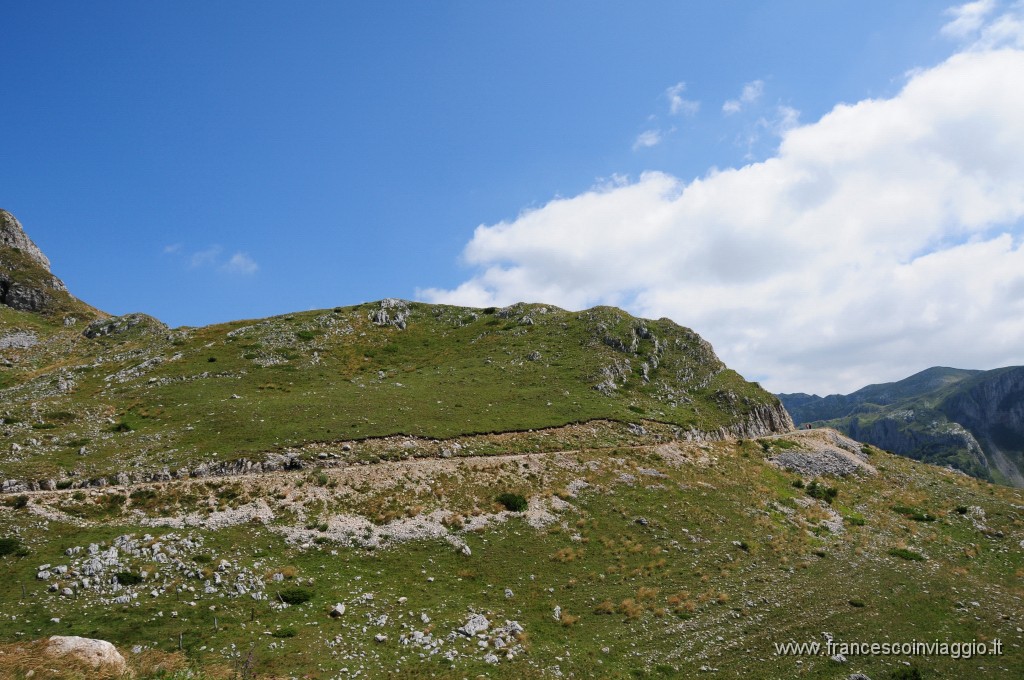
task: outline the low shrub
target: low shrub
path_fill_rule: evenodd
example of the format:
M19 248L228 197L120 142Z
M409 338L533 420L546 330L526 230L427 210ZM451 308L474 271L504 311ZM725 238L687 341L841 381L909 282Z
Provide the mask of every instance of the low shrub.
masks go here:
M922 555L914 551L904 548L893 548L889 550L889 554L892 556L911 561L924 561L926 558Z
M140 575L132 572L124 571L119 571L115 575L119 583L124 586L130 586L142 583L143 579Z
M284 602L290 605L299 605L307 602L311 600L313 596L313 592L308 589L296 586L279 591L279 598Z
M897 505L892 508L895 512L915 521L924 522L934 522L937 518L929 513L910 507Z
M508 510L514 512L524 512L528 507L528 501L522 494L514 493L503 493L496 498L497 502L504 506Z
M24 549L21 543L17 538L9 537L0 539L0 557L15 554L17 554Z
M806 493L813 498L823 500L830 505L837 496L839 491L835 488L820 484L815 480L806 486Z

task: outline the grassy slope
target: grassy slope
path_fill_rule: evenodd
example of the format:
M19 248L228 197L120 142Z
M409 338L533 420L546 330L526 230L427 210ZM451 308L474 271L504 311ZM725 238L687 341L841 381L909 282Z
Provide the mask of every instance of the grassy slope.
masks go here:
M182 632L187 660L209 668L239 663L232 650L252 651L257 677L335 677L343 667L368 677L550 677L556 667L567 676L624 678L697 677L702 666L718 669L716 677L837 678L859 670L878 680L911 663L927 678L966 677L1017 678L1024 672L1022 582L1024 559L1016 545L1024 538L1020 491L996 487L877 451L869 459L882 473L875 478L827 480L839 490L834 507L848 519L840 535L823 529L824 508L791 484L796 478L765 463L763 446L749 442L691 446L681 467L652 448L582 449L573 454L464 465L457 474L389 474L397 483L366 483L372 465L316 475L304 472L261 478L248 485L229 480L180 482L151 486L155 493L122 506L105 502L111 491L61 492L36 497L32 502L93 519L86 527L39 517L29 509L0 509L0 536L18 535L31 554L0 558L0 604L13 615L0 621L0 639L11 641L53 634L82 634L174 653ZM203 547L182 558L201 569L225 559L266 575L269 593L301 581L314 595L308 603L278 611L265 601L202 594L203 578L177 577L155 598L143 584L137 606L101 605L87 592L73 604L34 578L38 564L67 564L64 548L109 541L122 534L189 535L203 540ZM558 492L570 503L547 528L535 529L519 518L460 533L472 550L467 556L441 540L419 540L378 551L345 546L325 537L302 549L276 532L289 523L312 526L336 513L369 513L385 504L406 506L408 515L446 508L466 516L494 511L493 498L506 489L540 500ZM840 641L1004 640L1004 657L961 660L939 657L857 657L842 665L821 657L777 657L772 642L822 640L824 630ZM464 623L470 611L484 612L493 623L516 619L526 630L524 654L493 666L482 661L486 651L461 638L441 646L461 652L454 663L398 643L399 636L419 629L443 637ZM236 507L265 499L277 514L267 525L249 522L218 530L140 528L139 519L213 506ZM334 621L325 613L336 602L348 603L346 616ZM928 558L911 562L889 553L905 547ZM912 507L937 518L918 522L897 507ZM275 585L269 574L284 567L296 579ZM565 492L571 480L590 483L574 497ZM174 595L174 583L196 587L196 594ZM985 512L982 527L972 522L973 506ZM266 633L290 629L295 637L275 638ZM571 618L554 619L555 605ZM140 558L133 569L153 568Z
M355 440L401 433L432 437L449 437L469 433L535 429L600 418L635 420L642 418L671 423L683 429L713 430L739 422L756 406L776 403L772 396L724 367L698 335L667 320L642 321L609 307L574 313L537 305L520 305L503 312L411 303L406 328L374 324L369 317L380 305L369 304L173 332L150 318L130 330L90 340L81 336L82 327L67 328L12 310L0 309L0 333L31 328L42 341L30 350L7 350L10 362L2 372L4 428L0 446L20 445L23 451L0 458L0 472L8 477L41 478L72 474L84 479L126 469L176 468L205 461L228 460L316 441ZM614 394L606 395L594 389L606 367L623 366L630 365ZM646 382L641 379L641 364L656 355L659 361ZM641 325L649 330L647 339L634 335ZM620 341L627 351L609 346Z

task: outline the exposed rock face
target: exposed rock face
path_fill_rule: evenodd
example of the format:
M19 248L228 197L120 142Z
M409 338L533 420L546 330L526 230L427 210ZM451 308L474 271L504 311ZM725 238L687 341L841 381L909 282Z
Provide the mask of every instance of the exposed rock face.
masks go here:
M794 425L790 416L779 401L774 404L758 404L754 406L744 420L730 429L730 434L740 438L752 438L774 433L787 432L794 429Z
M58 659L71 659L94 667L117 672L124 672L127 668L125 659L110 642L102 640L86 638L75 636L51 636L45 654Z
M0 273L0 303L19 310L37 312L43 310L49 298L41 289L28 286L20 283Z
M50 272L50 263L48 259L27 235L19 221L8 211L0 209L0 246L5 247L16 248L27 255L46 270Z
M915 414L911 411L898 411L890 416L879 418L863 425L857 417L852 418L847 429L849 436L899 454L918 458L917 452L950 448L967 451L979 465L985 466L985 458L981 446L972 434L957 423L941 422L936 421L923 428L906 427L913 419Z

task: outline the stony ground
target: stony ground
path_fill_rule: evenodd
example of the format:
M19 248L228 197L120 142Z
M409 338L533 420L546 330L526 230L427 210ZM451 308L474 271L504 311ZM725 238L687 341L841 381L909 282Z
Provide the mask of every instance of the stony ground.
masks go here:
M1 560L1 669L17 643L56 634L95 637L115 642L143 677L158 677L157 666L226 677L787 677L838 678L860 671L877 680L916 670L929 677L1021 677L1024 616L1024 503L1020 493L885 454L823 429L731 442L687 442L646 427L597 423L546 432L444 441L396 438L302 449L303 469L108 487L7 494L0 509L0 535L16 543ZM937 657L788 657L777 655L773 643L823 641L824 633L845 641L1003 640L1003 656L968 660ZM525 452L522 438L541 436L561 446ZM527 507L510 509L496 500L503 493L522 494ZM47 677L42 661L33 677Z

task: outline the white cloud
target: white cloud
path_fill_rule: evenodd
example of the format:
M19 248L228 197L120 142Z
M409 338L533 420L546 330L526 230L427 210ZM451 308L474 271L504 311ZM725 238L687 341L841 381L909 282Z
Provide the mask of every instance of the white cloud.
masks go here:
M182 248L182 244L178 243L165 246L163 250L164 254L176 254L180 252Z
M217 269L222 272L238 275L250 275L258 271L259 267L255 260L248 253L237 251L225 261L222 257L224 250L221 245L212 245L207 248L185 256L191 268ZM183 248L179 243L164 249L165 254L183 254Z
M695 115L699 110L700 105L699 101L686 99L682 95L686 88L685 82L679 82L668 88L665 93L669 101L670 114L675 115L682 114L690 116Z
M221 246L215 245L204 250L193 253L190 258L190 265L195 268L215 265L222 251Z
M996 5L995 0L977 0L945 10L945 14L952 17L951 21L942 27L941 31L943 35L959 39L966 38L976 34L984 24L987 16L994 10Z
M776 117L771 123L771 127L776 134L781 135L798 125L800 113L797 109L785 105L781 105L776 108Z
M728 100L724 103L722 109L725 114L730 115L740 112L745 106L757 102L763 94L764 88L764 83L760 80L756 80L745 84L738 99Z
M225 264L221 266L221 270L229 273L249 275L254 274L259 268L258 264L246 253L242 252L235 252Z
M430 301L482 306L508 304L519 300L544 301L575 310L598 304L617 304L643 316L672 318L709 338L727 364L776 391L849 391L867 383L900 378L933 364L985 368L1024 362L1024 147L1024 49L982 49L975 45L934 67L915 72L895 97L839 105L819 120L799 126L795 113L777 112L782 140L775 156L741 168L715 171L689 182L658 172L647 172L633 182L605 185L573 197L555 199L512 220L476 228L463 256L478 271L455 289L426 289L417 294ZM982 35L1000 23L999 16L977 30Z
M658 145L662 140L662 134L660 130L654 129L643 131L634 141L633 148L635 150L642 148L649 148Z
M999 15L989 18L999 5L998 0L978 0L948 9L945 13L953 19L942 28L942 33L948 37L968 44L968 49L977 50L988 50L1000 47L1009 47L1024 48L1024 3L1020 0L1013 2Z

